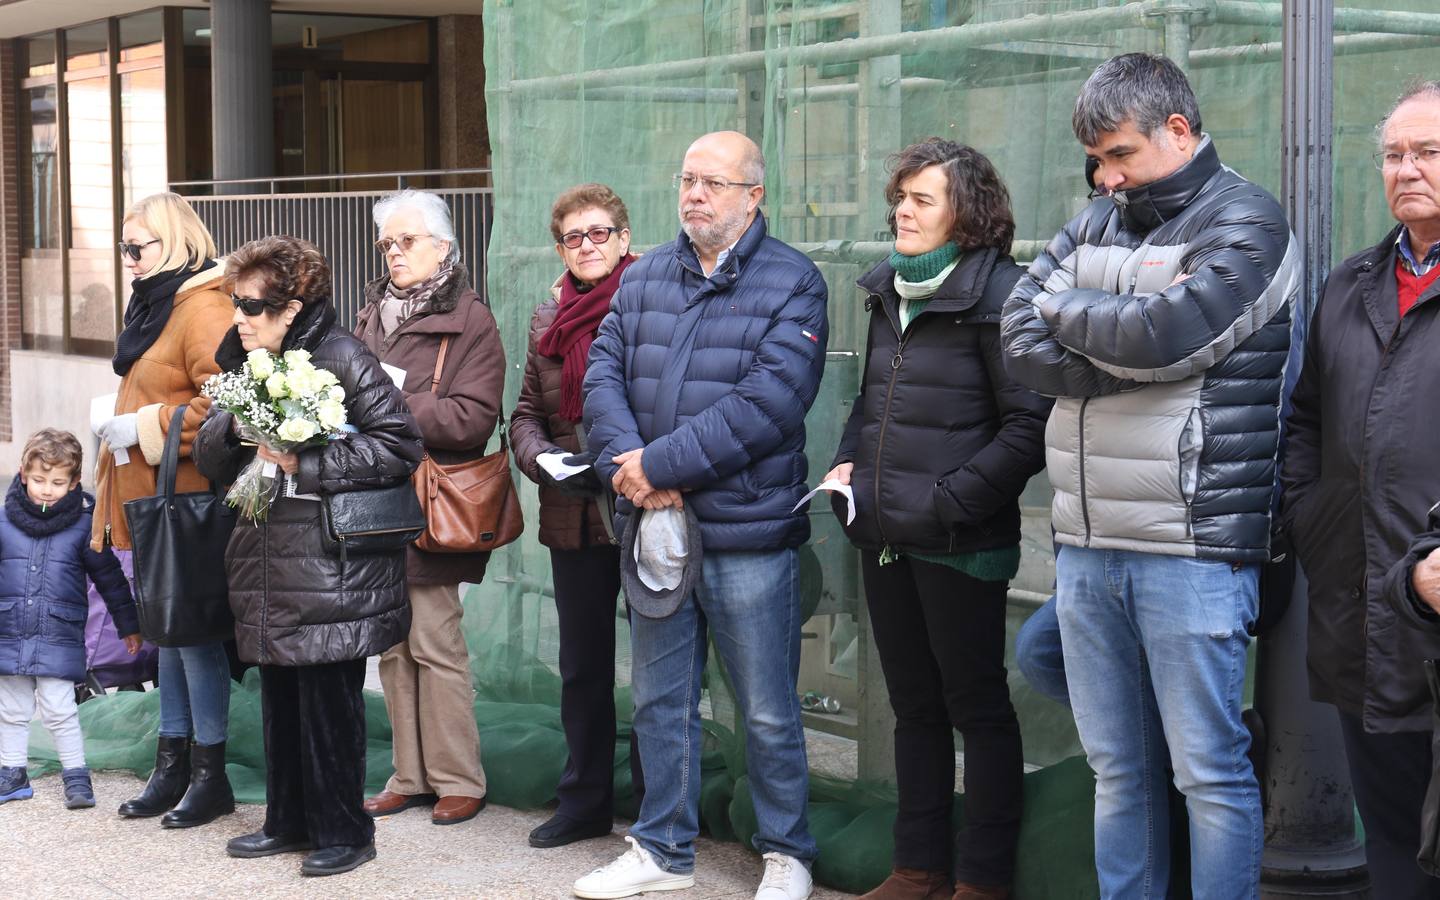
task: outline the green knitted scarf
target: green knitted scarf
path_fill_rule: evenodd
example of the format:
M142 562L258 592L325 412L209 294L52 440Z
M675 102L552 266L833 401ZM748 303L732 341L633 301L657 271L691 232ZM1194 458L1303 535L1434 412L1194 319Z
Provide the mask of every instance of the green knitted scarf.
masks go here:
M934 250L915 256L907 256L897 250L892 252L888 260L894 270L903 280L913 283L923 282L933 278L958 258L960 251L955 242L947 242Z

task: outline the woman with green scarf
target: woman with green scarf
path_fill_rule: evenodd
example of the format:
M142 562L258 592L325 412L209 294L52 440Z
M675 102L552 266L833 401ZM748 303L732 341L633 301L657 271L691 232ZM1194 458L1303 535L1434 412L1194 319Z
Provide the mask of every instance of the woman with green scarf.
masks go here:
M1002 363L999 329L1002 306L1023 271L1008 254L1015 229L1007 192L991 161L970 147L932 137L894 155L887 189L895 252L859 280L871 323L861 387L828 477L852 486L857 514L845 531L862 554L862 571L873 631L894 712L899 810L895 825L894 872L868 898L899 900L1006 898L1013 880L1021 807L1022 748L1018 722L1009 696L1004 658L1006 594L1020 562L1020 495L1028 479L1044 467L1043 431L1051 403L1008 379ZM955 765L952 727L964 736L965 823L952 845L950 827Z

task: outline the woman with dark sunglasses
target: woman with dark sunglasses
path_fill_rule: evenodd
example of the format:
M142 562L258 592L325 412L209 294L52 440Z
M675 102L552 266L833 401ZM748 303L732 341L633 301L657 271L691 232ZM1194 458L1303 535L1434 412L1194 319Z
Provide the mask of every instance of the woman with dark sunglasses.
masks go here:
M550 226L557 252L567 268L551 287L551 297L536 308L531 321L525 378L512 419L515 458L523 472L540 486L540 542L550 548L559 631L559 667L562 680L561 716L570 755L557 789L558 811L529 834L532 847L555 847L611 833L614 812L613 771L616 725L613 695L617 596L619 592L619 550L606 527L607 506L593 468L557 482L538 462L543 454L579 454L582 445L577 433L583 410L582 388L589 349L624 272L635 257L629 254L630 234L627 208L607 185L582 184L565 191L553 204ZM637 799L644 786L632 738L630 766Z
M366 304L359 313L356 334L382 362L403 372L402 392L421 430L426 453L442 466L481 458L499 419L506 362L496 321L487 303L473 288L459 250L449 209L440 195L408 189L380 200L373 212L387 273L366 286ZM383 791L365 801L366 811L377 817L417 806L431 806L431 821L438 826L468 821L484 808L487 789L474 713L468 651L462 635L459 583L479 584L485 573L489 552L432 553L411 547L407 550L407 575L413 620L406 638L382 654L379 669L392 728L394 773Z
M92 542L97 551L108 544L130 569L131 537L122 511L124 502L155 493L156 472L176 408L185 406L175 489L181 492L208 490L208 484L190 460L193 439L211 403L199 393L204 382L219 370L213 356L234 312L222 285L225 268L210 234L185 200L170 192L141 199L127 211L122 225L121 260L133 283L113 361L114 372L121 377L113 416L97 430L103 442L98 456ZM131 818L162 816L161 825L172 828L202 825L234 810L233 796L225 771L231 665L223 642L159 649L160 716L155 768L141 795L120 805L119 815Z

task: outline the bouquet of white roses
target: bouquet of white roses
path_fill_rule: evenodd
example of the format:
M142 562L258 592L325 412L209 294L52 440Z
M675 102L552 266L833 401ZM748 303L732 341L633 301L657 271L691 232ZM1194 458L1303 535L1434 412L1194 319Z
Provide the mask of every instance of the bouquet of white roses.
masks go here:
M262 348L251 351L240 369L213 375L201 390L218 407L234 416L239 437L284 453L329 442L346 427L345 392L334 373L312 365L308 351L295 349L278 356ZM225 500L256 522L264 518L279 486L275 464L256 458L240 474Z

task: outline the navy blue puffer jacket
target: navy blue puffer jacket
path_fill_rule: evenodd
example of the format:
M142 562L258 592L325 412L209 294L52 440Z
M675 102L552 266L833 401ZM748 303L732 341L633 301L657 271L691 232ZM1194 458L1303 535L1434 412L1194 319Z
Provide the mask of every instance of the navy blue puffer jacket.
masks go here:
M34 514L34 506L23 498L24 488L17 476L0 513L0 674L58 678L78 682L85 678L86 656L84 633L88 609L86 578L91 578L109 608L120 637L139 632L138 618L128 582L112 550L97 552L89 547L94 499L76 489L56 506L57 515L46 519Z
M810 534L807 516L791 510L806 491L805 417L818 392L828 332L826 286L817 268L803 254L767 235L764 216L758 215L711 277L705 277L690 241L685 235L644 255L629 267L591 350L584 388L588 448L607 484L615 473L614 455L643 447L644 474L656 489L682 489L699 520L705 551L782 549L800 546ZM617 508L617 534L633 507L621 498Z

